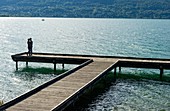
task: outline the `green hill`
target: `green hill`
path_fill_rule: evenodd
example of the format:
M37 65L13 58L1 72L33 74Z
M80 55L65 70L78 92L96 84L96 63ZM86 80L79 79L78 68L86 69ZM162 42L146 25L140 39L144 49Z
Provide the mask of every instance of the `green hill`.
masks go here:
M38 17L66 17L91 18L151 18L166 19L170 19L170 0L1 0L0 3L0 16L11 16Z

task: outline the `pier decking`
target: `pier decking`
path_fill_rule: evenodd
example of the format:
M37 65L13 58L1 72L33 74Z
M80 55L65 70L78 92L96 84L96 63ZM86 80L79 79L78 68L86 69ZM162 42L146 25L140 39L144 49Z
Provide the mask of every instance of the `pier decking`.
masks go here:
M56 64L62 64L64 67L64 64L80 64L79 66L74 69L72 69L68 71L60 76L51 80L44 84L36 88L31 91L26 93L15 99L7 103L0 107L0 110L6 109L8 111L50 111L50 110L54 111L58 111L62 110L77 99L80 96L89 88L93 86L96 82L104 76L110 71L114 69L115 75L116 73L116 67L119 67L119 70L121 70L121 67L144 68L148 68L159 69L160 71L160 78L162 78L164 68L165 69L170 69L170 59L163 59L143 58L127 57L105 56L100 56L84 55L62 54L55 54L39 53L35 53L31 56L27 56L27 53L22 53L20 54L12 55L12 59L16 62L16 67L18 70L18 63L19 61L26 62L28 65L28 62L38 62L53 63L54 65L54 70L56 70Z

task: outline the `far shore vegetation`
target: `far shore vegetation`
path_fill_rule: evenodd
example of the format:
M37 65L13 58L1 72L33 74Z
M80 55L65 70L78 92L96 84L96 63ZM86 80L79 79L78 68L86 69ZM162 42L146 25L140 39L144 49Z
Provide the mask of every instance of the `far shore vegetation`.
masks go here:
M75 18L129 18L160 19L170 19L170 1L168 0L82 0L31 0L1 0L0 3L0 17L54 17Z

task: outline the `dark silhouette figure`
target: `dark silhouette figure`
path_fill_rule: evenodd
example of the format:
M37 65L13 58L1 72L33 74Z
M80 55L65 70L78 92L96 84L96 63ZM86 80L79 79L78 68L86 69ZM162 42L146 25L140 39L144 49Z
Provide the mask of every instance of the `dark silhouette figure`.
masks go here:
M27 42L28 46L28 55L31 56L32 55L32 51L33 43L32 38L29 38Z

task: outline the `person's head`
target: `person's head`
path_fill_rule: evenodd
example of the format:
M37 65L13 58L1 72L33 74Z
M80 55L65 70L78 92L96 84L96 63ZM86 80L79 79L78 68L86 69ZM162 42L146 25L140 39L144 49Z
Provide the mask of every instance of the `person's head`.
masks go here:
M28 38L28 41L32 41L32 38Z

